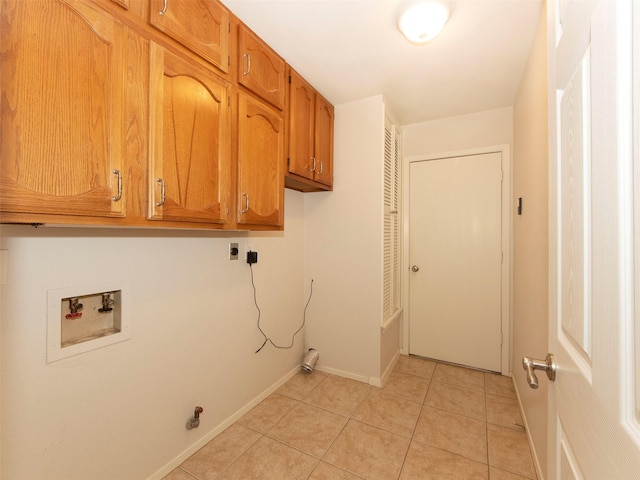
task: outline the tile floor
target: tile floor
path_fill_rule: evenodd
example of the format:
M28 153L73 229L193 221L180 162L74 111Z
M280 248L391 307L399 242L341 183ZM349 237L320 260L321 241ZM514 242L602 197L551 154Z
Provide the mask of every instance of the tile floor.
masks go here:
M305 480L515 480L536 479L534 466L510 378L440 363L416 357L401 356L386 385L380 388L320 372L298 374L168 475L163 480Z

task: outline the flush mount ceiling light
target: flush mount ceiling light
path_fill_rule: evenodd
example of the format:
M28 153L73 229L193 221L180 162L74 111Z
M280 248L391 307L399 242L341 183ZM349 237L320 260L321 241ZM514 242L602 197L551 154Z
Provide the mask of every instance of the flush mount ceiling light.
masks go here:
M398 28L409 41L415 44L424 44L439 34L447 21L449 16L449 11L447 7L440 3L427 1L409 5L398 17Z

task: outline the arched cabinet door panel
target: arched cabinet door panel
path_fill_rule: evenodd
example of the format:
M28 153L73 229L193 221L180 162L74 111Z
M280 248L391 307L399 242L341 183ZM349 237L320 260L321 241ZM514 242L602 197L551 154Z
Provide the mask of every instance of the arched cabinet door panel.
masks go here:
M151 0L150 22L156 29L160 30L226 73L229 69L229 52L230 18L229 12L221 3L208 0Z
M207 70L177 57L152 42L150 48L151 66L150 70L149 201L149 219L213 223L223 224L227 220L230 185L230 125L229 88L227 84Z
M87 4L74 0L40 2L17 0L2 0L0 26L2 112L1 113L0 212L118 217L124 215L123 180L123 145L126 67L126 27Z
M286 82L285 84L286 65L283 59L250 30L241 24L238 28L238 83L246 87L260 97L281 110L285 107L285 102Z
M264 103L239 91L238 96L238 137L237 224L244 225L283 227L284 197L284 121L281 113Z

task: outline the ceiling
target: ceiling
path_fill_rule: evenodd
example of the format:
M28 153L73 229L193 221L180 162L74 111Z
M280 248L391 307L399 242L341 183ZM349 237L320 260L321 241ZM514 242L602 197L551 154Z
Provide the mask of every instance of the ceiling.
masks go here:
M408 0L222 0L230 10L261 37L333 104L340 104L380 94L400 125L408 124L513 105L534 36L542 4L541 0L460 0L449 2L451 16L440 36L420 47L406 41L396 28L397 14Z

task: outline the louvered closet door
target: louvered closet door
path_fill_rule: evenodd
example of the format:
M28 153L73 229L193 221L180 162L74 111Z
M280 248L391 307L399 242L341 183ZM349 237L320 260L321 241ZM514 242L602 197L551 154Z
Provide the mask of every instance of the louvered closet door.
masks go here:
M384 235L383 258L383 325L388 325L400 311L401 305L400 270L401 255L400 246L401 242L400 233L399 193L400 177L400 137L394 126L387 120L385 126L384 177Z

